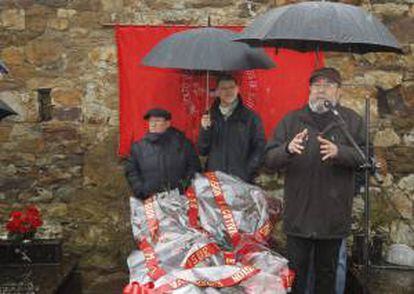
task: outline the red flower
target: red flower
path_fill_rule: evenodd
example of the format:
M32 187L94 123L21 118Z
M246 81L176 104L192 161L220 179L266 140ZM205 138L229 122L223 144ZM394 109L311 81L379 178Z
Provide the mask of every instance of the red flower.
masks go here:
M16 234L24 234L30 232L34 232L43 224L40 213L36 206L32 205L26 208L25 213L21 211L12 211L10 214L10 218L7 224L6 223L6 228L9 233Z
M10 218L13 219L18 219L22 217L23 215L24 214L20 211L12 211L10 214Z
M27 225L23 225L19 227L19 232L21 233L25 233L29 232L29 227Z
M41 219L37 218L33 219L31 223L34 228L36 229L41 226L42 226L43 223Z
M32 216L40 216L40 213L36 206L32 205L30 206L26 209L26 214Z
M15 233L19 232L19 228L21 225L22 221L19 219L14 219L12 220L11 220L7 223L6 228L9 232Z

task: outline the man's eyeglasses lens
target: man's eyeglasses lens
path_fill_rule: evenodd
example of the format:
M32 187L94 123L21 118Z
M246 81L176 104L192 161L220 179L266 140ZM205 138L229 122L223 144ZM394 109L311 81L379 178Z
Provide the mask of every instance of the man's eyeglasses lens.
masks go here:
M310 87L315 88L329 88L331 89L337 87L337 84L335 83L315 83L310 85L312 86Z

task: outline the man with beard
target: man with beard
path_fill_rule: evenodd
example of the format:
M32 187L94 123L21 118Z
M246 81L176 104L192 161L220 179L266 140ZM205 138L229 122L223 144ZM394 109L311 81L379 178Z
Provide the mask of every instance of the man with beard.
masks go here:
M305 293L307 285L309 266L311 259L314 266L315 282L315 293L321 294L328 293L335 293L335 280L339 249L343 238L350 234L355 171L362 163L357 151L352 147L341 130L341 127L346 127L360 146L364 140L363 124L361 117L352 110L339 105L338 100L340 95L341 77L338 71L332 68L324 68L313 71L310 80L310 92L308 105L302 109L290 113L283 118L276 128L274 137L267 147L265 159L266 166L273 170L283 170L285 174L285 192L284 231L287 235L287 249L291 267L296 273L296 277L293 287L293 293ZM336 118L328 108L331 104L346 121L346 126L340 125Z
M150 110L145 114L144 119L148 121L149 125L149 131L142 139L133 143L130 156L127 160L125 166L125 174L131 188L135 197L141 199L145 199L156 193L164 191L170 191L178 187L182 193L195 173L201 171L201 166L197 155L190 141L184 135L184 134L171 126L171 115L167 110L154 108Z
M241 98L239 94L239 88L233 76L227 74L219 77L217 81L217 87L216 91L218 96L209 113L202 116L198 145L200 155L207 156L206 169L210 171L215 171L219 170L228 174L237 176L247 182L252 182L257 171L262 162L265 146L265 140L263 127L259 116L251 110L244 106Z

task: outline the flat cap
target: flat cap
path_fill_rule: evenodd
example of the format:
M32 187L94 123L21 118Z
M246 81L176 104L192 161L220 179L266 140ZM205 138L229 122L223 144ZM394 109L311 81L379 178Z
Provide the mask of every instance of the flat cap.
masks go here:
M310 77L310 81L309 79L310 84L311 84L320 78L324 78L331 81L336 83L340 86L342 81L340 73L334 68L329 67L325 67L313 71Z
M158 108L154 108L149 110L148 110L144 116L144 120L148 120L151 117L155 117L164 118L167 120L171 120L171 113L164 109Z

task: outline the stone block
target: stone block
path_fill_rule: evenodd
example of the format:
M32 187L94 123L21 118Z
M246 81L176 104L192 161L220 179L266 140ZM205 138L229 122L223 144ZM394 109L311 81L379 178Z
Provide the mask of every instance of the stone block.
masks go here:
M62 121L80 121L82 112L81 113L81 108L77 107L54 107L52 117L57 120Z
M60 18L57 18L49 20L48 25L49 28L60 31L64 31L68 29L69 25L69 21L68 19Z
M408 14L409 10L409 6L407 5L395 3L386 3L382 4L373 4L372 6L374 14L382 16L391 17L400 17Z
M64 49L61 43L56 41L48 40L31 41L25 48L26 53L26 57L29 63L39 66L51 64L55 63L62 59L62 54L64 53Z
M83 94L82 91L75 88L58 87L53 89L52 88L51 94L53 101L54 104L61 106L67 107L71 107L80 106L81 104L81 99Z
M71 2L68 0L37 0L36 2L39 4L46 6L55 7L63 7L67 6L68 2Z
M389 128L388 129L382 130L376 133L374 137L374 145L380 147L388 147L396 145L399 145L401 142L401 138L397 135L393 129Z
M407 133L403 135L403 141L405 145L409 146L414 147L414 128L412 129Z
M402 88L401 90L403 98L409 108L410 107L412 110L414 107L414 82L406 82L402 84Z
M101 28L101 24L99 22L99 15L101 15L97 12L91 11L78 11L76 15L73 18L73 25L77 27L88 29L90 30L95 29L99 29Z
M366 84L368 85L375 86L377 85L387 89L392 88L402 83L402 73L400 72L396 72L377 70L374 70L370 71L365 71L362 79L361 82ZM360 80L360 78L357 79Z
M392 174L408 175L414 173L414 148L407 146L399 146L387 148L386 155L387 161L389 165L389 169Z
M400 243L405 244L409 246L414 247L414 232L411 226L409 226L406 222L399 220L397 220L392 223L390 235L391 243Z
M397 39L401 44L413 44L414 42L414 22L412 17L398 17L389 24L388 26L390 30Z
M5 9L0 12L1 20L1 26L9 30L15 30L20 31L25 30L26 26L25 17L25 10L21 9Z
M0 123L0 142L6 142L10 140L10 134L13 128L12 124L4 124L3 121L1 125Z
M123 7L123 0L111 1L113 0L100 0L101 2L103 12L104 11L114 12L121 11Z
M106 62L110 63L115 64L117 60L117 56L116 47L114 46L108 46L104 47L100 46L95 48L88 54L89 58L94 65L99 66L100 62Z
M2 60L9 66L12 65L19 65L23 63L24 61L25 56L24 55L24 51L22 47L7 47L2 50L1 55Z
M78 126L76 125L71 125L59 122L49 122L47 123L42 125L42 131L44 140L49 141L61 141L59 142L68 141L78 141L80 137L79 132Z
M28 39L33 39L38 36L44 33L46 29L48 19L54 16L54 10L49 7L41 5L34 5L26 10L26 25L27 29L24 33L31 33L31 37Z
M145 1L145 4L152 10L162 10L166 9L169 10L174 8L174 2L167 0L155 0L151 1Z
M69 9L59 8L57 11L57 17L60 18L65 18L69 19L73 17L77 12L77 11L73 9Z
M54 204L48 205L46 209L44 210L47 210L47 214L48 218L52 219L58 219L67 218L68 216L69 211L68 209L68 205L64 203L58 203Z
M234 5L234 1L232 0L207 0L209 1L202 0L186 0L188 1L184 1L184 4L185 8L194 8L198 9L207 8L222 8L228 6ZM257 2L259 1L254 1Z
M410 194L413 201L414 201L414 174L411 174L407 176L400 179L400 180L398 183L398 187L404 191Z
M392 196L391 199L394 208L397 209L399 214L404 218L408 220L412 220L413 218L413 200L412 200L406 195L400 191L397 190Z

